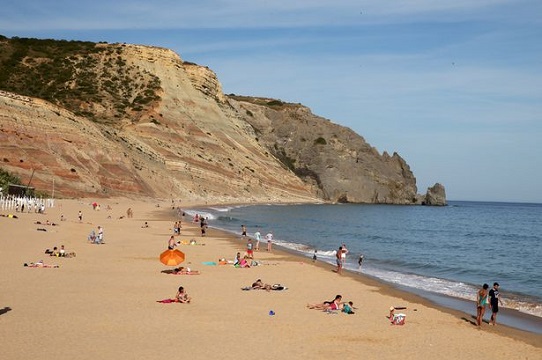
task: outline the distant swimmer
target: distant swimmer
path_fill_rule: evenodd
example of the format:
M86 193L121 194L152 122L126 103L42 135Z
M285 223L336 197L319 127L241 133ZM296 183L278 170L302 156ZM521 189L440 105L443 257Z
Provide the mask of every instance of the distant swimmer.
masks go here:
M364 260L364 255L362 254L360 254L358 261L358 265L360 270L361 269L363 260Z

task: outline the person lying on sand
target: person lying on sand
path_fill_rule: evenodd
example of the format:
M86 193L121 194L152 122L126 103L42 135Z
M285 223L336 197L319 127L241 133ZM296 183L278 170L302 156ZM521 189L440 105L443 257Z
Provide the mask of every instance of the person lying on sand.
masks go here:
M181 267L174 269L176 275L199 275L200 273L200 272L196 270L191 270L188 266L187 268Z
M263 289L267 291L270 291L271 289L271 285L268 284L264 284L261 279L257 279L251 286L252 289Z
M45 264L44 265L43 260L41 260L35 263L31 262L32 263L24 263L23 267L24 266L26 267L43 268L59 268L59 265Z
M337 294L333 301L324 301L323 303L311 304L307 304L307 308L311 309L322 310L326 311L329 310L342 310L344 303L341 302L342 298L342 296Z
M201 273L200 272L196 270L192 270L189 268L179 267L172 270L165 270L161 271L162 273L178 275L198 275Z
M271 285L263 283L259 278L256 282L255 282L250 286L244 287L240 289L245 290L264 290L268 291L275 290L279 291L283 290L287 290L287 287L283 285L279 284L275 284Z

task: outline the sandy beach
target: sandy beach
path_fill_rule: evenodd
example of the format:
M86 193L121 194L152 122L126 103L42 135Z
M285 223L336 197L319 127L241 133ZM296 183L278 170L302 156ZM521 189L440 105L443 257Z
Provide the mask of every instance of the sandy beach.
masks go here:
M209 228L206 237L201 237L199 227L186 216L178 240L185 242L195 239L198 245L178 245L187 258L181 265L199 271L201 275L173 275L161 273L168 268L158 260L173 232L173 212L169 201L120 199L99 199L100 211L92 210L93 199L59 200L43 214L0 211L1 215L14 214L19 218L0 217L0 256L3 266L0 276L0 339L3 359L150 359L173 358L199 359L245 357L264 359L286 358L345 359L418 359L422 358L469 359L482 356L494 359L542 359L542 336L499 325L491 328L486 322L480 329L475 326L472 314L438 308L427 301L361 276L337 275L332 267L276 249L271 253L262 250L254 253L259 265L244 269L226 265L207 265L222 258L233 260L238 251L245 253L246 239ZM332 299L337 294L341 294L344 301L354 301L355 314L331 313L307 309L306 305ZM189 304L161 304L158 300L174 297L179 286L184 286L193 301ZM282 291L240 290L260 278L267 284L280 284L288 288ZM391 325L388 318L390 305L405 307L406 325ZM74 258L51 257L43 252L61 245L77 254ZM88 244L87 235L103 225L105 245ZM40 261L59 268L31 268L22 264ZM133 218L126 218L127 208L133 209ZM83 213L83 222L77 219L78 210ZM43 225L48 220L59 225ZM182 207L196 205L183 202ZM150 227L142 228L145 221Z

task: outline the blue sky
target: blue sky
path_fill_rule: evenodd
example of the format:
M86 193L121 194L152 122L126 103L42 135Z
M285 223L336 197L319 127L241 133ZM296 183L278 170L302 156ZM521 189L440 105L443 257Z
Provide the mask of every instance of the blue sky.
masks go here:
M20 0L0 0L0 35L9 36L134 43L166 47L175 51L185 60L208 66L217 73L225 93L271 97L308 106L316 114L353 129L381 152L398 152L407 162L415 174L420 194L437 181L446 186L448 200L468 200L542 202L542 8L542 0L381 0L377 1L281 0L114 1Z

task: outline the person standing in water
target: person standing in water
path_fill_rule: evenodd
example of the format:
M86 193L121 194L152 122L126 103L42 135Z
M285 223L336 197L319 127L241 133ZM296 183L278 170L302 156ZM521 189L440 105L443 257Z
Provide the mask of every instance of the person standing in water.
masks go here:
M364 255L362 254L360 254L358 261L358 265L360 270L361 269L363 260L364 260Z
M342 273L343 263L343 258L342 256L343 252L343 248L344 247L340 246L336 253L336 261L337 267L336 271L339 275L340 274Z

